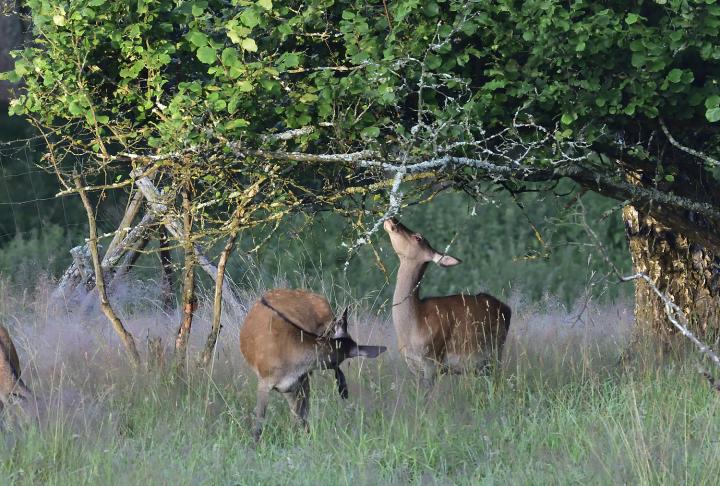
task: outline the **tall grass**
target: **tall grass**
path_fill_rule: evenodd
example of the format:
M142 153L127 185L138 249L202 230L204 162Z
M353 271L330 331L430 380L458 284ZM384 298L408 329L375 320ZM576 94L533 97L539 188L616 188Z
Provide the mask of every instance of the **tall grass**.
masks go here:
M249 432L254 404L255 380L238 353L237 334L245 308L256 292L245 294L245 303L226 315L221 345L209 375L192 368L183 380L165 371L129 371L118 343L103 319L69 313L47 306L46 291L24 296L1 290L0 309L20 351L24 376L45 403L41 426L22 430L6 424L0 444L0 484L418 484L671 483L714 484L720 472L718 436L718 399L696 375L691 358L678 356L663 364L644 364L643 356L637 356L632 369L618 368L617 359L632 329L632 318L625 305L585 304L570 309L550 299L531 304L513 296L514 318L502 366L491 376L442 376L428 397L423 394L393 348L393 332L387 313L360 302L351 331L361 342L390 343L390 351L377 360L354 360L345 365L351 399L341 401L329 373L316 373L313 378L309 434L294 425L283 398L273 396L261 444L255 448ZM123 318L139 340L149 335L170 336L179 316L147 311L149 306L122 307ZM194 330L195 350L207 330L210 309L202 304ZM149 292L147 288L126 291L127 297Z

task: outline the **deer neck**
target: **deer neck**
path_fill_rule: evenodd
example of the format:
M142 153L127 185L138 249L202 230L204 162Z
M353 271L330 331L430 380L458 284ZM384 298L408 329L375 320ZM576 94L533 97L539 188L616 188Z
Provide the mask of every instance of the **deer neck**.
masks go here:
M396 285L394 293L392 314L394 326L398 335L399 343L401 345L413 336L413 331L417 326L419 318L420 300L419 296L420 290L420 283L427 266L427 262L419 262L405 259L401 259L397 275Z

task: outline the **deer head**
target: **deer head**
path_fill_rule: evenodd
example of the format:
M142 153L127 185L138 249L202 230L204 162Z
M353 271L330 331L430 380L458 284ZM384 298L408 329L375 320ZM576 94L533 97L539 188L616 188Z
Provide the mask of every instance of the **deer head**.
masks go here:
M390 237L391 243L394 250L401 260L406 260L419 263L424 263L433 262L442 267L447 267L459 264L462 261L450 255L442 254L436 251L423 236L422 234L412 231L394 218L389 218L384 223L384 228Z
M375 358L388 349L384 346L374 346L358 345L352 338L348 332L347 328L348 324L347 318L349 308L346 308L340 317L336 318L334 322L334 333L333 337L334 345L337 355L337 363L340 363L346 359L350 358L359 357Z

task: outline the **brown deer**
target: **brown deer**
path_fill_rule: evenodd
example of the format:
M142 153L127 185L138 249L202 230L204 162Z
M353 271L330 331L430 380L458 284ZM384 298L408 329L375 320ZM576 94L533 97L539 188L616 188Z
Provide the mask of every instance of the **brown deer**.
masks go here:
M282 393L286 399L293 414L306 430L309 398L309 376L314 369L334 369L340 396L347 399L348 394L346 380L339 366L346 358L359 357L375 358L387 349L382 346L362 346L357 344L347 332L347 308L340 318L334 318L329 304L323 296L305 290L275 289L263 295L249 311L240 333L240 348L243 355L258 377L256 420L252 435L257 442L260 437L270 391L274 389Z
M384 221L384 228L389 235L392 246L400 260L393 300L392 317L397 336L399 350L413 373L419 376L423 385L428 388L433 384L437 370L456 373L471 371L484 371L493 358L499 359L510 326L511 310L507 305L492 296L482 293L475 295L453 295L441 297L420 298L420 284L428 263L433 262L442 267L450 267L462 262L457 258L437 252L422 235L411 231L394 218Z
M20 376L20 365L18 356L13 342L7 330L4 326L0 325L0 410L17 402L25 412L34 396L31 391L24 383Z

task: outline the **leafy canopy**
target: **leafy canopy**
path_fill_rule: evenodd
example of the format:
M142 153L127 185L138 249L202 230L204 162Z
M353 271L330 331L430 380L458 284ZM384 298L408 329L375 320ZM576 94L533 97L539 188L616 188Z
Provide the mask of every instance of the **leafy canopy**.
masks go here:
M128 167L148 160L117 157L123 153L156 155L173 181L183 174L202 181L205 201L226 200L260 177L270 176L275 207L287 210L309 204L335 204L354 183L365 187L384 178L381 165L356 163L364 157L314 161L286 154L346 154L371 149L375 161L390 159L401 165L442 156L488 158L500 166L515 167L519 146L530 147L521 164L545 169L537 178L556 178L559 167L578 166L623 183L628 169L613 161L621 152L636 170L651 161L672 192L680 157L657 135L661 118L682 143L716 153L720 115L720 4L714 0L561 1L557 0L431 1L408 0L387 2L312 0L302 2L269 0L183 1L29 0L35 41L16 54L16 67L8 78L25 82L26 91L11 104L14 113L27 115L54 138L61 173L82 164L82 171L110 171L126 178ZM449 178L459 186L473 185L485 169L477 164L461 170L453 164L429 167L436 179ZM305 129L289 137L272 136L293 129Z

